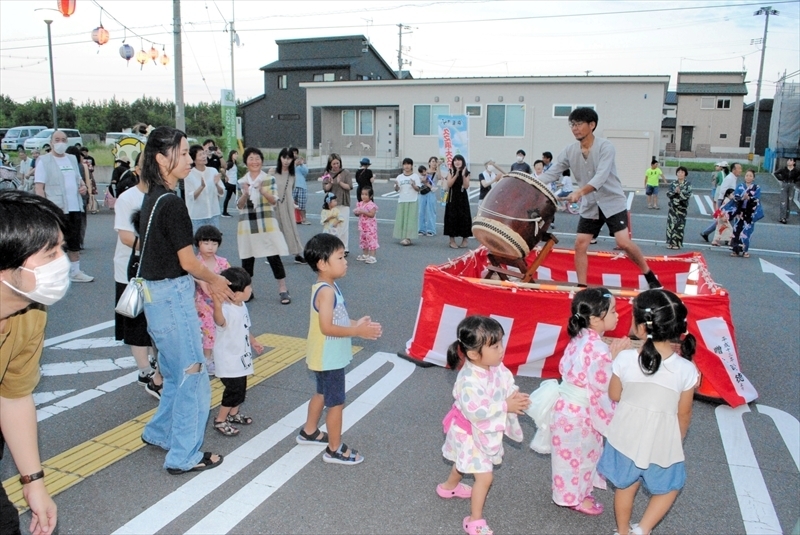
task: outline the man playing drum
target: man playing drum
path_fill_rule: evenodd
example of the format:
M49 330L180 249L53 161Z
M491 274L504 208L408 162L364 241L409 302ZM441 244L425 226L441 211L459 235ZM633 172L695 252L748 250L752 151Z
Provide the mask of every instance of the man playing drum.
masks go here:
M630 238L627 231L627 204L621 182L616 171L614 146L608 140L593 136L599 117L593 108L575 108L569 115L569 125L577 142L569 145L561 152L551 167L537 179L548 184L558 180L565 169L569 168L578 186L567 198L567 202L581 202L580 217L575 245L575 267L579 286L585 286L587 282L588 260L587 250L592 238L605 224L614 236L618 247L642 270L650 288L660 288L661 284L649 267L640 249Z

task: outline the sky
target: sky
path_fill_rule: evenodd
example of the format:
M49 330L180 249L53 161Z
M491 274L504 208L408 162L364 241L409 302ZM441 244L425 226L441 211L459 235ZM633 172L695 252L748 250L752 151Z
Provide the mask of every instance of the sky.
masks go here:
M578 75L671 75L670 89L675 89L678 71L747 71L748 91L745 102L754 102L762 46L751 41L763 38L765 15L753 16L762 4L741 0L699 1L476 1L335 1L182 0L184 99L188 103L219 101L221 90L231 86L231 49L227 23L233 20L241 44L234 49L236 99L245 101L265 93L262 67L278 59L276 40L345 35L365 35L393 70L398 64L398 23L407 26L402 37L404 67L416 78ZM21 103L33 98L49 99L50 85L45 18L52 18L53 62L57 100L73 99L78 103L113 99L131 101L143 96L175 101L174 65L128 63L118 55L123 39L137 50L155 48L173 58L172 3L168 0L76 0L76 11L69 19L54 11L57 1L1 0L0 5L0 92ZM775 83L784 72L800 81L800 0L778 0L770 4L781 13L770 17L761 96L770 99L775 93ZM91 40L91 31L102 23L112 39L100 47Z

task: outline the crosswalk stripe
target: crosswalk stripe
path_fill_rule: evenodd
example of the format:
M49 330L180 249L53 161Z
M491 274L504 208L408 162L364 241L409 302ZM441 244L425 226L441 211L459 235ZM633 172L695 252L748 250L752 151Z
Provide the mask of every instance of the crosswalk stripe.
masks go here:
M225 462L215 470L202 472L115 531L113 535L134 534L152 534L160 530L273 447L282 440L296 432L306 419L308 402L306 402L229 454L225 456ZM346 375L346 390L350 390L386 363L392 355L378 352ZM387 377L397 377L391 372L345 408L343 431L353 423L348 413L349 409L369 404L371 399L383 398L380 391L374 391L377 386L385 387ZM404 369L409 376L414 368L413 364L398 359L393 362L395 369ZM316 455L319 451L312 446L304 445ZM214 529L211 533L220 533ZM247 504L252 501L248 497Z
M708 212L706 211L702 201L701 197L697 195L693 195L693 199L694 199L701 214L707 216Z

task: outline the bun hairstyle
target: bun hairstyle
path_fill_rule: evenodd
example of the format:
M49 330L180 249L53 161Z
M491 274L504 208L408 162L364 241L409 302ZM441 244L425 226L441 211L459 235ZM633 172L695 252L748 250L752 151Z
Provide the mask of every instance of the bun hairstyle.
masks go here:
M680 341L680 355L687 360L692 360L696 347L696 339L692 334L688 333L687 308L675 294L669 291L661 289L655 289L642 292L633 300L633 316L635 325L644 325L647 337L642 347L639 357L640 368L647 375L655 374L658 370L662 359L654 344L656 342L675 342Z
M569 336L573 338L579 335L582 330L588 328L590 324L590 318L594 316L599 318L603 318L610 308L612 294L605 288L601 287L584 289L576 293L573 299L571 309L571 315L568 322L567 329Z
M459 369L467 357L467 351L476 351L480 354L483 347L487 345L492 345L502 340L505 333L502 327L498 321L488 316L468 316L460 322L457 328L457 340L450 345L447 351L447 364L450 369Z

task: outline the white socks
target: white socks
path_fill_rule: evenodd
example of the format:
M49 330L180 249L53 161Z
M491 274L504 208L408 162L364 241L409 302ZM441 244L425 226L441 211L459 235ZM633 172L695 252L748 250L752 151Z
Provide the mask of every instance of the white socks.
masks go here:
M70 273L69 271L70 276L74 275L80 271L80 261L70 261Z

